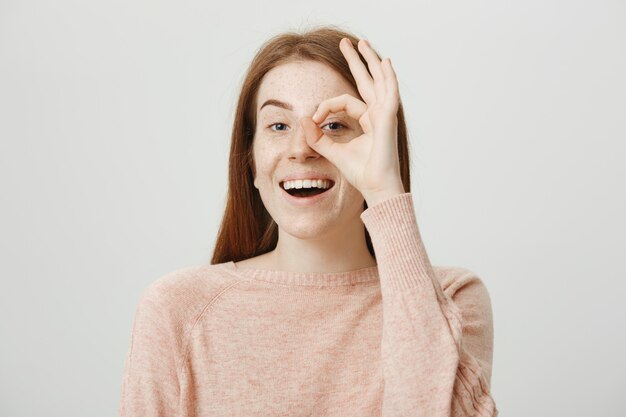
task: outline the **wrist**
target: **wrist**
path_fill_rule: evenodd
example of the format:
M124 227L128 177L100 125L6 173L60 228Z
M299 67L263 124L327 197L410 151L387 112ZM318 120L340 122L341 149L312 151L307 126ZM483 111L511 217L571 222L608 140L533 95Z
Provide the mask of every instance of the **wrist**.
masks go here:
M363 195L368 207L371 207L384 201L399 195L406 193L406 192L401 184L396 184L396 185L377 191L364 193Z

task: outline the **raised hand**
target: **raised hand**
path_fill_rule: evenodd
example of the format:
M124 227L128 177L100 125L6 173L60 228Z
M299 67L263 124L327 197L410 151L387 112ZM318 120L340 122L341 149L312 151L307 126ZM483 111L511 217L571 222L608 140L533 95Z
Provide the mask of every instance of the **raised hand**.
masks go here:
M362 39L358 43L358 48L365 59L372 76L368 72L349 40L343 37L339 46L356 81L359 93L365 101L348 94L331 98L322 102L313 117L300 119L309 146L336 166L350 183L362 193L369 207L388 198L405 192L402 185L397 147L397 115L399 104L398 80L389 58L380 60L367 41ZM337 142L323 132L318 125L331 112L345 111L350 117L358 120L364 133L348 142Z

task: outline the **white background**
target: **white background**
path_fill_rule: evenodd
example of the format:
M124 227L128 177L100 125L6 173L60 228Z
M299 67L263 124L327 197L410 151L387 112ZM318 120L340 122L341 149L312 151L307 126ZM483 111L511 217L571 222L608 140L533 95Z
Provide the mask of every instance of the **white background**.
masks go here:
M625 298L626 200L624 190L626 146L626 2L622 1L352 1L267 1L245 4L228 1L0 1L0 9L0 274L0 416L111 416L117 414L122 372L137 302L144 288L168 271L209 262L225 202L230 129L239 86L248 63L261 43L278 32L332 23L370 40L380 54L393 59L411 134L412 190L422 235L433 264L466 266L483 278L492 299L495 330L492 394L503 417L553 416L625 416L626 318Z

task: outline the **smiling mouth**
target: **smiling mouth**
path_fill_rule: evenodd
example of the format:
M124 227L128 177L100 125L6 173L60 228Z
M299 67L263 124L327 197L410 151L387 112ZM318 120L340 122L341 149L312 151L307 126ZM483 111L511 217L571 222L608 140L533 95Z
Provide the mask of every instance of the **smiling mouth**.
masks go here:
M292 188L286 191L283 187L283 182L280 182L279 185L282 190L293 196L298 197L308 197L324 193L332 189L335 184L331 179L330 182L330 186L326 189L314 187L308 188Z

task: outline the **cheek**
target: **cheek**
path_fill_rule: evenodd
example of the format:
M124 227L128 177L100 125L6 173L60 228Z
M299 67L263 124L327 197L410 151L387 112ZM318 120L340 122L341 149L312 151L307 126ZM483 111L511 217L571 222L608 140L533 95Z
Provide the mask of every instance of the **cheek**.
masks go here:
M280 153L278 149L274 149L273 148L264 143L259 142L253 145L253 158L256 175L255 176L255 185L264 182L271 182L276 165L280 158Z

